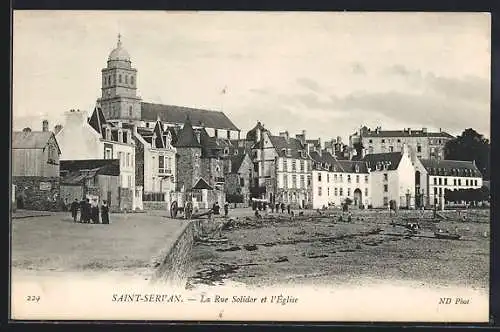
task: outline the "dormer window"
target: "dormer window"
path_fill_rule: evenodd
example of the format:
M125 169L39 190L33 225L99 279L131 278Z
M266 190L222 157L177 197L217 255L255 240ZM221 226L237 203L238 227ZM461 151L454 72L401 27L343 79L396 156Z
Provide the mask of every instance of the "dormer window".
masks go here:
M105 139L110 140L111 140L111 130L108 126L105 130Z

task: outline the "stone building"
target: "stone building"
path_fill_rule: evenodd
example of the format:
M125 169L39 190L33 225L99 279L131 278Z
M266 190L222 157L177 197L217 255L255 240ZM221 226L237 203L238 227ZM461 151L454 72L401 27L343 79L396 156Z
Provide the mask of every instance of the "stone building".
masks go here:
M106 119L101 109L96 107L90 117L87 116L87 112L78 110L71 110L65 113L66 121L62 128L56 136L61 149L61 160L83 160L116 159L120 159L120 195L121 205L124 210L134 210L142 207L142 191L136 190L135 181L135 143L132 137L132 131L124 127L121 122L110 123Z
M445 190L475 189L483 187L482 175L475 163L470 161L440 160L422 159L421 162L427 172L427 176L424 180L428 195L425 196L425 202L426 206L435 206L444 207L445 204L444 195Z
M42 126L42 131L33 131L29 128L25 128L23 131L14 131L12 138L12 182L15 187L17 209L39 210L59 210L61 207L60 190L59 163L61 152L60 147L54 133L48 130L48 121L44 120Z
M210 136L217 138L236 139L240 138L240 131L223 112L186 107L143 102L141 97L137 95L137 80L138 72L132 65L129 53L123 46L120 36L117 45L109 54L106 68L102 68L102 94L97 100L97 104L101 106L104 116L111 122L128 122L144 128L154 128L159 118L165 131L169 127L173 127L179 130L182 126L187 116L189 116L194 129L205 129Z
M431 132L424 128L419 130L408 128L401 130L383 130L380 126L373 130L364 126L357 132L350 136L350 147L355 150L359 147L362 147L360 151L362 155L360 158L367 154L389 153L394 152L401 152L404 144L415 154L418 159L444 159L444 148L446 143L455 137L441 130L437 132Z
M236 148L230 148L230 154L225 159L224 172L225 170L226 192L226 198L229 203L241 203L245 206L248 206L250 202L250 185L252 181L253 174L252 172L253 164L249 154L244 148Z
M312 200L311 193L311 161L308 151L308 147L304 133L299 138L290 137L288 132L283 132L278 136L273 136L259 121L256 126L247 133L247 141L254 141L252 148L252 159L254 166L253 171L255 175L253 179L251 190L251 197L256 198L265 199L273 203L281 203L290 204L294 207L306 207L311 204Z
M365 161L340 160L338 159L328 151L324 150L322 151L314 151L310 153L313 162L312 173L312 207L315 209L332 206L340 207L347 199L351 200L353 206L360 207L368 207L371 203L370 173Z
M177 151L176 159L177 175L176 191L185 194L187 200L192 199L195 207L205 209L210 208L216 201L220 204L225 201L225 184L223 164L221 148L217 143L216 137L211 137L203 128L198 130L193 129L190 118L187 117L182 129L178 131L175 147Z

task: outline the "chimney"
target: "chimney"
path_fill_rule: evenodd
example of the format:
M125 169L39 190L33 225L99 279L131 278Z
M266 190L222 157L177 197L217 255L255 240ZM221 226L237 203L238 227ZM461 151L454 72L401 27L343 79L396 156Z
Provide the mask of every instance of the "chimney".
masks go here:
M283 131L285 132L281 132L280 131L279 136L285 138L287 140L289 139L289 135L288 131Z
M62 130L63 126L61 124L57 124L54 128L54 134L56 135Z
M43 132L47 132L48 130L48 125L49 125L47 120L43 120L42 125L42 130Z
M256 139L256 143L260 141L261 139L261 134L262 134L261 130L261 126L262 126L260 121L257 122L256 130L256 134L255 139Z

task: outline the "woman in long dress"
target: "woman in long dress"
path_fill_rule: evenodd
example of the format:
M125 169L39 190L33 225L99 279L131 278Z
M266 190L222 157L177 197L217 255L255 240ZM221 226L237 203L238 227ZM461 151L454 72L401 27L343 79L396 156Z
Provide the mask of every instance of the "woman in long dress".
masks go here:
M105 199L101 207L101 216L102 224L109 224L109 208Z

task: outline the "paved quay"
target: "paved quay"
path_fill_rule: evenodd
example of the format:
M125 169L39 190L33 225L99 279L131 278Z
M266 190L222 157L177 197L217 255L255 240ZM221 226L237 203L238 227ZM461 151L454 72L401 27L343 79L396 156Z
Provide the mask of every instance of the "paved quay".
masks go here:
M80 275L103 274L107 275L120 274L137 277L141 279L149 279L163 260L166 253L176 242L187 226L189 222L185 220L165 218L167 214L158 212L151 214L146 213L110 214L111 225L74 223L69 213L50 213L31 215L26 211L16 211L17 215L24 217L14 219L12 223L12 258L13 276L28 277L33 274L48 275L66 273L71 276L76 273Z

